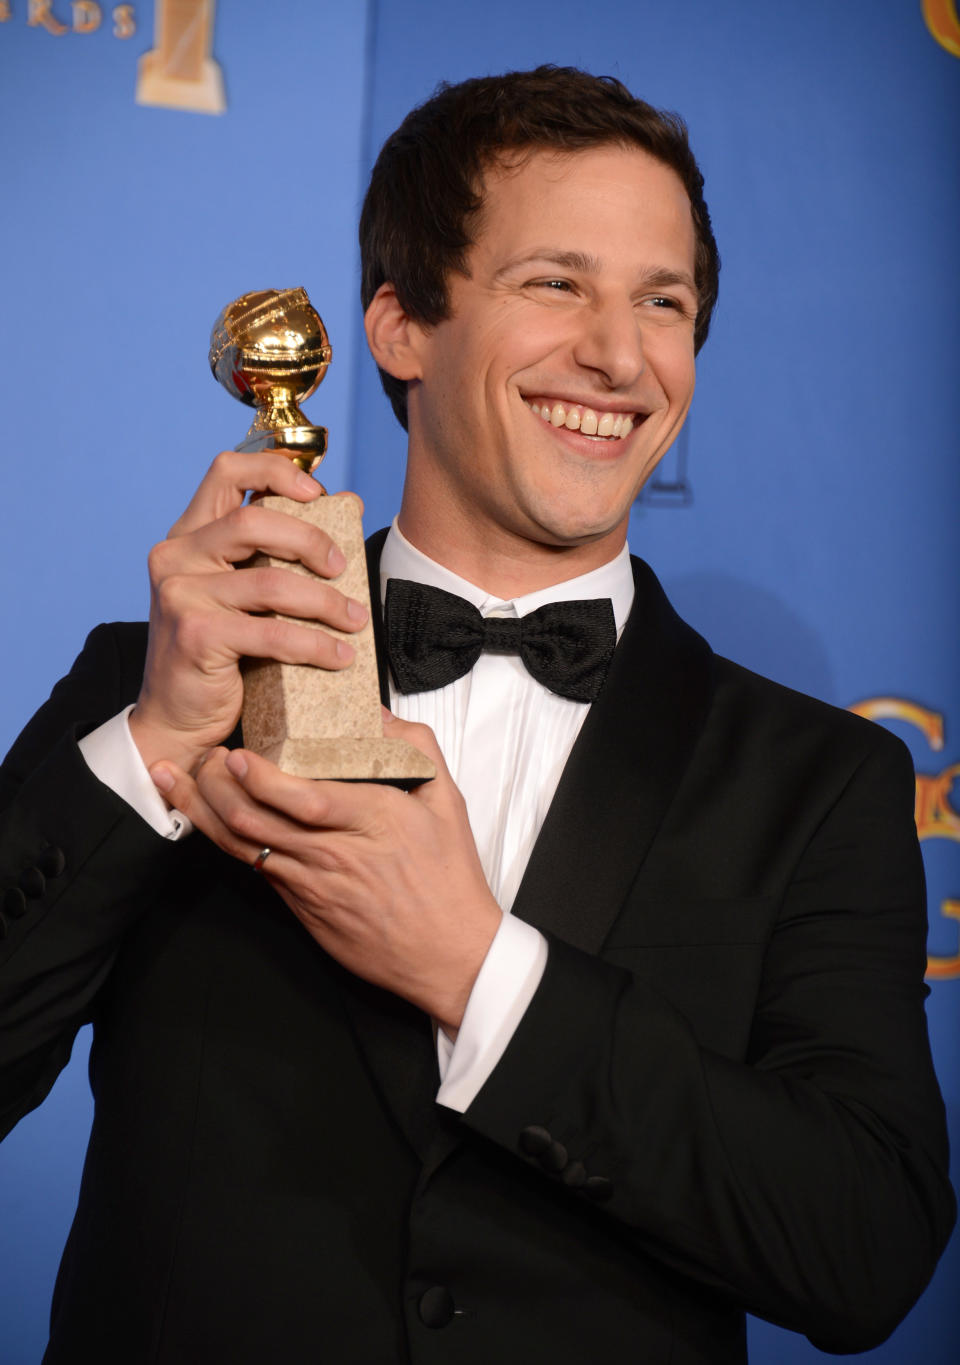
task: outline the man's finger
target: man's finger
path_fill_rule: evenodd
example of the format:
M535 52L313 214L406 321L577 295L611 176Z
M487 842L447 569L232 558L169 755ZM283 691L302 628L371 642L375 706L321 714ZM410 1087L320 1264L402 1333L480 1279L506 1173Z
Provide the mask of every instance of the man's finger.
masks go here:
M236 840L201 793L195 778L170 761L164 760L152 765L149 770L151 779L166 801L190 820L194 827L226 851L235 852L228 844L236 845Z
M186 535L178 531L159 544L155 553L155 578L162 578L166 561L178 572L202 572L210 568L223 569L242 562L258 553L302 564L322 578L334 578L342 572L346 562L342 553L327 533L305 520L257 503L235 506L220 518L200 526Z
M345 639L339 639L318 627L269 615L253 615L243 611L223 610L221 605L202 602L184 607L176 622L176 643L180 657L200 660L208 682L225 670L235 670L238 659L246 657L319 667L327 671L336 671L349 667L355 657L355 648Z
M369 613L361 602L347 597L334 587L310 576L293 572L286 568L261 565L229 573L187 574L171 575L157 587L156 592L160 607L167 619L178 620L189 611L227 610L232 612L253 613L275 612L298 621L315 622L348 633L354 633L366 625Z
M166 800L189 818L196 828L234 858L252 866L265 846L274 851L286 849L293 831L289 822L266 807L257 806L231 776L223 764L228 750L219 748L210 751L194 778L171 762L161 761L150 768L151 778Z
M249 455L225 450L216 457L184 513L171 529L170 537L188 534L224 516L241 505L248 491L270 492L289 497L299 502L308 502L321 495L320 486L285 456L270 452Z
M452 789L458 791L449 772L442 752L433 730L425 724L401 720L385 707L381 707L384 734L386 738L404 740L419 750L435 764L436 778L420 784L410 793L428 804L442 798Z
M372 782L345 782L302 778L281 772L273 763L247 750L232 750L224 761L227 769L255 801L271 807L310 829L366 830L392 801L404 800L404 794L392 787Z
M198 772L197 781L199 792L222 826L228 831L232 842L229 851L235 856L247 858L264 846L290 851L302 841L303 831L297 823L271 803L263 801L248 791L237 781L229 767L230 752L219 747L213 751L209 759ZM273 764L260 760L268 768L276 768Z

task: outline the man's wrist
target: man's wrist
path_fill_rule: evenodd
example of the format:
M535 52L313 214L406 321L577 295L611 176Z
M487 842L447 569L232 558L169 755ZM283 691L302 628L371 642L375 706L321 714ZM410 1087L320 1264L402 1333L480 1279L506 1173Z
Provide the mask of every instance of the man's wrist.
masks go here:
M437 1025L452 1042L456 1041L461 1024L476 981L499 929L503 915L492 895L476 918L476 932L471 936L469 949L461 959L462 971L458 973L456 984L451 988L451 979L448 974L442 984L441 993L429 1011Z
M190 774L211 746L187 741L182 732L167 727L155 725L145 718L140 707L136 705L128 717L128 725L132 741L136 747L146 768L150 769L154 764L162 760L175 764Z
M547 962L547 943L533 926L505 914L475 983L453 1048L438 1033L438 1058L441 1080L437 1101L447 1107L463 1113L467 1109L500 1059L539 986Z

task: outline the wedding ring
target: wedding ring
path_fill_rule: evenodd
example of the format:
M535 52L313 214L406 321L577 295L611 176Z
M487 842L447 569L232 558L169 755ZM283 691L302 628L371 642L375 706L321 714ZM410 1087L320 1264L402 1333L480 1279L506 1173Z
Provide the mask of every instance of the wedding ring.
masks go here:
M270 847L266 846L260 850L252 865L252 870L257 873L260 873L266 860L270 855L272 851Z

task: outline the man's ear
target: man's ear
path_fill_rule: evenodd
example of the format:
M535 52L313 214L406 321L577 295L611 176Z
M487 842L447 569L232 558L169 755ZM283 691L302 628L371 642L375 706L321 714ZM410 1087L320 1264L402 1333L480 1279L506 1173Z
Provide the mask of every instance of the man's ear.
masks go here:
M388 282L380 286L367 308L364 321L368 346L378 366L398 380L409 381L422 378L422 374L417 342L422 333L421 326L407 316L400 303L394 286Z

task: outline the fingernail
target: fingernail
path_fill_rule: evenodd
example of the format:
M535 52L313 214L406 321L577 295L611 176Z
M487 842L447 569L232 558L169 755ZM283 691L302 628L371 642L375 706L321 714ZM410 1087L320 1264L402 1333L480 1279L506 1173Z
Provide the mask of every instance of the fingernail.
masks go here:
M225 765L232 775L239 779L243 779L246 775L248 771L248 763L242 751L237 750L229 753L225 761Z
M303 471L298 471L296 478L296 485L299 490L303 492L316 493L320 487L314 479Z
M355 651L346 642L338 640L336 643L336 654L339 659L346 662L351 661L355 656Z
M327 556L327 567L333 575L337 575L345 569L347 561L345 557L338 547L332 545Z
M169 792L173 787L175 783L175 779L168 769L162 767L158 767L150 770L150 775L156 787L163 793Z
M363 604L353 598L347 598L347 614L350 619L357 622L361 622L366 620L368 614L367 609Z

